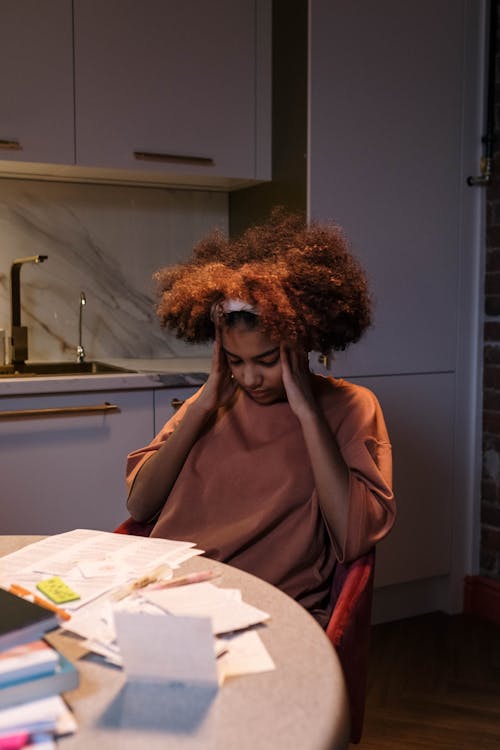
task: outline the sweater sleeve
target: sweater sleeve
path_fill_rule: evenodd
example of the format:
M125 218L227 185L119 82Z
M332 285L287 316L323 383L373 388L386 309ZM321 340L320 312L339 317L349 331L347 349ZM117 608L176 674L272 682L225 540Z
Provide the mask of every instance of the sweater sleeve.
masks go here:
M392 486L392 451L383 414L378 401L374 394L366 388L350 384L349 396L343 416L336 431L336 436L342 455L349 468L350 474L348 519L346 539L342 548L332 539L339 562L347 562L355 559L366 552L387 535L394 523L396 510Z
M175 430L182 420L187 409L190 404L197 399L202 389L200 388L196 393L184 401L182 405L165 424L149 445L131 452L127 457L126 466L126 484L129 491L137 475L144 464L164 443Z

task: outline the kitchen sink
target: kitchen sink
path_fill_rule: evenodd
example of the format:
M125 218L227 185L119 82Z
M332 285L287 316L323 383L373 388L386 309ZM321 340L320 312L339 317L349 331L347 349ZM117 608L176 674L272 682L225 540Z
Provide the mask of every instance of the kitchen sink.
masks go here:
M53 362L55 361L49 361L45 362L31 362L14 365L0 365L0 378L10 378L60 376L89 375L93 375L134 372L125 368L98 361L75 362L69 361Z

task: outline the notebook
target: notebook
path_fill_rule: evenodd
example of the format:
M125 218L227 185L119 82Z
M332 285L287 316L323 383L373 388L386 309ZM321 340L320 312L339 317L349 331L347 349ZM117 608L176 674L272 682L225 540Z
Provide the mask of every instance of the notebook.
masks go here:
M9 683L0 687L0 710L24 703L62 693L77 688L79 683L79 674L77 668L59 652L55 651L57 658L56 668L50 673L13 680Z
M59 619L56 613L37 604L31 602L0 587L0 651L35 640L39 639L47 632L59 626Z
M8 649L0 652L0 688L14 681L31 678L43 674L49 674L55 671L58 664L58 652L43 640L37 640Z

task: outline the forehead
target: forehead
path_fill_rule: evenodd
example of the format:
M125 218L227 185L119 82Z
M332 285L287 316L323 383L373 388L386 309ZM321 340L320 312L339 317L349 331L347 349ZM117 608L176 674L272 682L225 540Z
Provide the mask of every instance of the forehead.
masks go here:
M257 357L279 346L279 342L273 341L264 334L261 330L257 329L250 330L240 325L229 328L222 327L221 335L223 349L244 359L249 359Z

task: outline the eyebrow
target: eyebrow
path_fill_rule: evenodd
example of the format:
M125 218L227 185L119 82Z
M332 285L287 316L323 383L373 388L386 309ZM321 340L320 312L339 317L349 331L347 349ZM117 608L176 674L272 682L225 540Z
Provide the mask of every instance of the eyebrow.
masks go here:
M278 346L273 348L259 354L251 358L253 360L258 360L275 353L275 352L279 351L280 347ZM223 347L223 351L225 354L238 359L242 358L238 355L233 353Z

